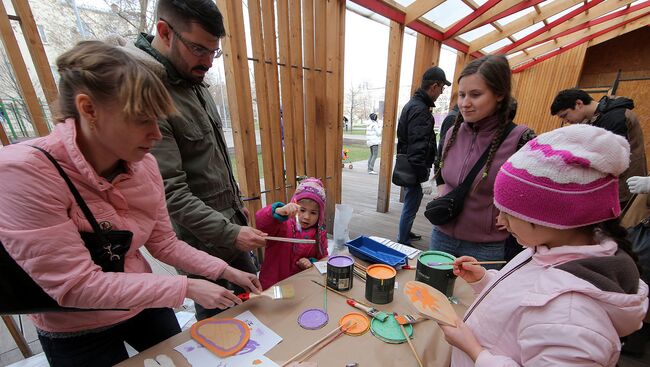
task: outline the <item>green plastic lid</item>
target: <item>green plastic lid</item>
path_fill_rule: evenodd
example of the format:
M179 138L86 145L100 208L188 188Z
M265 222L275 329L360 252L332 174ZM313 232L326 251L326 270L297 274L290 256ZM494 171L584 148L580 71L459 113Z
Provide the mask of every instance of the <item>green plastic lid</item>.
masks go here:
M453 255L440 251L427 251L420 254L418 261L425 265L436 269L445 270L449 270L453 269L453 265L433 265L433 263L441 263L452 262L456 259Z

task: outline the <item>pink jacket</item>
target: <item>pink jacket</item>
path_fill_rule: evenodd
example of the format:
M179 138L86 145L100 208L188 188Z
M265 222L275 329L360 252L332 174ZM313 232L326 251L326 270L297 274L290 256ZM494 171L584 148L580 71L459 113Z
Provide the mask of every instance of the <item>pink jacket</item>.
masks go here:
M41 330L57 332L71 332L108 326L130 318L145 308L180 306L186 295L188 279L184 276L151 275L151 268L138 249L143 246L156 258L173 266L214 279L220 277L227 265L224 261L197 250L176 238L168 217L162 180L154 157L148 154L142 161L128 164L128 171L116 177L112 183L99 176L85 159L77 146L75 122L70 121L56 126L51 135L27 142L48 150L60 164L76 186L98 222L109 221L114 229L133 231L133 240L125 259L125 273L105 273L93 262L80 237L79 231L92 231L69 189L52 164L42 152L23 144L5 147L0 152L0 238L7 251L16 261L47 293L64 306L87 308L128 308L128 311L95 311L68 313L47 313L30 315L34 323Z
M648 286L640 279L632 258L618 249L617 244L609 239L598 244L589 246L564 246L551 249L541 246L523 251L500 271L490 270L482 280L471 284L476 293L481 293L465 315L467 324L485 349L474 364L466 354L454 347L451 366L615 366L618 360L620 349L619 337L627 335L640 328L648 307Z
M301 258L315 258L319 259L327 256L327 241L325 231L320 231L321 236L318 240L319 249L316 245L310 244L297 244L285 242L272 241L268 241L265 250L264 260L261 267L259 278L263 289L266 289L274 284L295 274L302 271L295 263ZM258 229L269 234L271 236L294 238L315 239L318 232L316 228L303 229L301 233L297 233L294 229L296 225L295 218L282 218L277 214L274 216L272 204L259 210L256 214L256 224Z

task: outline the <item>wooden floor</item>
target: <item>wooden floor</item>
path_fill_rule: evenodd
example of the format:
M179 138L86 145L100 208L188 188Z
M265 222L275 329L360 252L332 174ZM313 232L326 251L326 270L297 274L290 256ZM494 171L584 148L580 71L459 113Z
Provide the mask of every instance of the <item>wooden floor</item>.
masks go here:
M399 187L392 186L388 213L377 213L376 208L378 185L378 176L367 174L367 162L353 162L353 169L344 168L342 179L342 203L353 206L354 214L349 227L351 239L363 234L379 236L391 239L396 239L402 205L399 201ZM48 365L43 354L25 361L2 323L0 325L0 366L7 366L19 362L12 367L47 367ZM425 195L413 227L413 232L422 235L422 240L413 243L417 248L425 250L428 246L432 226L423 215L423 211L426 204L433 196ZM33 352L37 354L42 351L33 326L27 317L22 316L20 320L27 340ZM650 367L650 342L646 347L646 358L632 358L623 356L619 362L620 367ZM170 269L153 262L154 273L168 273ZM379 168L379 161L376 161L375 169Z

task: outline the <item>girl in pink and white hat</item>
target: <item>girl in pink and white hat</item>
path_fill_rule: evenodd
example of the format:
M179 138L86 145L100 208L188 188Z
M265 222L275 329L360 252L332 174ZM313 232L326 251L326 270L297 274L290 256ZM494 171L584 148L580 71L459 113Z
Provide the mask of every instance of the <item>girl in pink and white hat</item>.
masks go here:
M630 146L625 139L603 129L587 125L573 125L546 133L531 141L507 160L498 173L494 187L494 203L500 211L498 221L508 229L526 249L499 271L468 264L473 258L467 256L459 257L454 264L454 273L469 282L478 296L457 327L441 326L448 342L454 346L452 366L583 366L587 365L616 366L620 351L619 338L640 328L648 307L648 286L641 280L637 259L626 239L626 232L619 224L618 177L629 165Z

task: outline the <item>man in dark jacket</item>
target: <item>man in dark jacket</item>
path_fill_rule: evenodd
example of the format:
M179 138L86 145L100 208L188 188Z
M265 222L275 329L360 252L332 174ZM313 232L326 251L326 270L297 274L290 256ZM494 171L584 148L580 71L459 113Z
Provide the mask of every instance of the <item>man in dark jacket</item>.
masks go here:
M218 110L203 80L206 73L221 54L220 40L226 34L221 13L212 0L159 0L157 8L156 36L140 34L134 45L124 47L162 78L179 113L157 121L163 138L152 151L157 160L164 181L168 210L175 230L179 238L199 249L224 260L232 267L254 274L258 270L250 251L265 246L264 233L247 225L248 213L240 198L241 194L233 172ZM219 309L207 309L195 303L198 320L215 315ZM243 291L233 284L219 280L217 284L237 292Z
M646 159L643 132L636 115L631 111L634 107L633 100L624 97L608 96L602 97L598 103L586 92L579 89L568 89L559 92L551 106L551 114L559 117L565 124L586 123L603 128L626 138L630 145L631 154L629 167L619 178L619 200L623 209L631 197L626 181L631 176L647 176Z
M405 193L404 203L400 219L397 242L407 245L411 245L411 240L418 240L422 237L412 233L411 229L422 199L423 194L420 183L429 180L430 169L436 157L436 136L433 129L434 121L431 109L444 88L451 85L442 69L436 66L429 69L424 73L420 87L404 107L400 115L397 131L398 142L397 147L397 154L407 154L409 164L417 177L417 184L404 187Z

